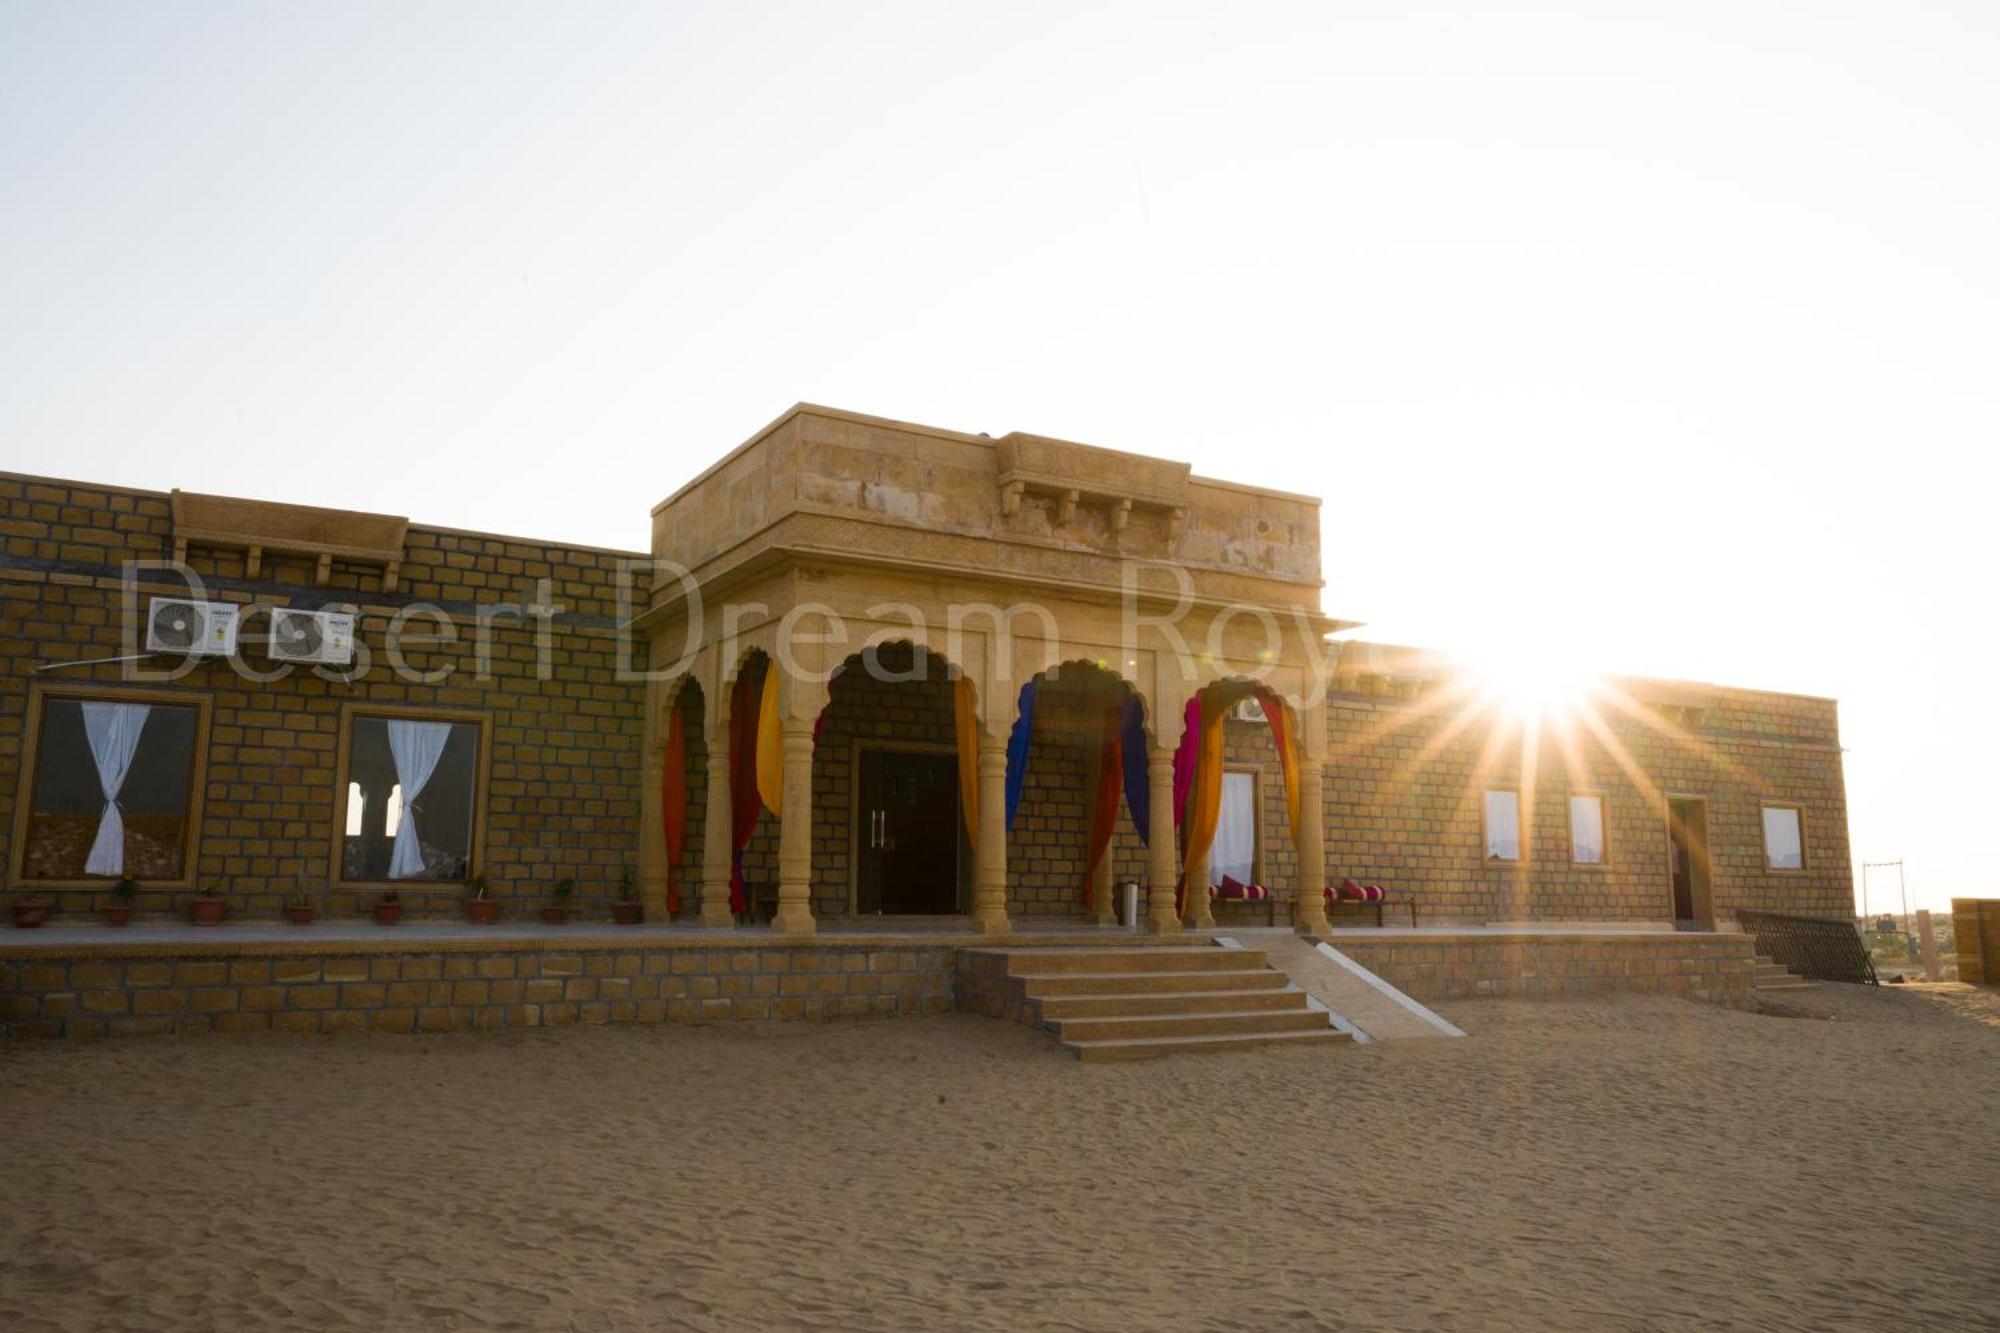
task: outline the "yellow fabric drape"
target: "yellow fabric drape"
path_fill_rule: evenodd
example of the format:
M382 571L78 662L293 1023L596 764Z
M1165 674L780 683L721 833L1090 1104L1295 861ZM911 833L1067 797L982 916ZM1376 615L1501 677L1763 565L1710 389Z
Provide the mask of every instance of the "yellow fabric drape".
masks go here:
M968 679L960 675L954 681L954 715L961 811L969 846L976 852L979 838L979 784L977 760L978 730L973 689Z
M1281 774L1290 826L1295 844L1300 834L1300 802L1298 769L1288 705L1281 699L1265 694L1258 699L1271 728L1281 767Z
M1200 727L1195 772L1189 797L1190 807L1186 831L1186 847L1183 865L1184 876L1198 861L1204 861L1212 843L1219 817L1222 781L1224 732L1222 718L1227 706L1204 695L1200 705ZM1194 891L1205 891L1207 886L1190 886Z
M775 664L767 662L760 701L756 740L756 786L760 800L772 814L782 816L782 733L779 715L779 675Z

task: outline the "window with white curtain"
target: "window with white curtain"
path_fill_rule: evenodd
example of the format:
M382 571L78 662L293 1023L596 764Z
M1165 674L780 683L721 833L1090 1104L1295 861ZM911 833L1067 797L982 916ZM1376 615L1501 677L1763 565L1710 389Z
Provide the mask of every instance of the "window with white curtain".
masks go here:
M1224 772L1219 815L1209 857L1209 883L1219 885L1226 874L1245 884L1254 882L1257 840L1254 774L1242 772Z
M1804 870L1801 815L1797 807L1763 806L1762 811L1763 837L1767 870Z
M350 719L347 777L343 790L341 879L352 882L458 881L470 874L476 821L480 728L477 722L433 718L357 715Z
M1520 804L1518 792L1511 790L1488 790L1484 796L1484 825L1485 859L1490 862L1518 862L1521 858Z
M176 882L186 878L192 829L202 705L147 695L105 693L99 697L45 696L40 701L33 755L28 758L32 779L24 842L15 874L22 880L138 879Z
M1572 794L1569 799L1569 806L1572 860L1576 864L1602 864L1605 859L1604 811L1602 797L1594 794Z

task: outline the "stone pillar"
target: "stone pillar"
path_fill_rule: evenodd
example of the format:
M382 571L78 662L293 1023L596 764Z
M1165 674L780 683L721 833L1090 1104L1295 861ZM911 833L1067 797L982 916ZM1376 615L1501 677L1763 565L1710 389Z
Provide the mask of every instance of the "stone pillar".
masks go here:
M1005 787L1007 763L1006 741L982 731L978 741L978 836L973 887L973 918L983 933L1003 934L1012 928L1006 909L1007 830L1005 815Z
M1193 928L1211 928L1215 925L1208 888L1209 872L1208 852L1186 869L1186 896L1184 915L1187 925Z
M1315 934L1327 928L1323 891L1328 882L1324 835L1323 771L1318 760L1302 756L1298 773L1300 826L1295 832L1299 866L1293 911L1293 927L1302 934Z
M1174 905L1177 873L1173 812L1173 751L1154 747L1148 754L1149 798L1149 882L1146 908L1147 930L1157 934L1171 934L1181 929Z
M782 725L782 770L778 900L772 926L776 934L808 936L817 932L810 905L813 843L811 781L813 718L786 718Z
M717 726L710 737L707 750L702 877L700 901L701 922L706 927L727 928L735 924L729 905L729 884L731 868L731 773L727 726Z

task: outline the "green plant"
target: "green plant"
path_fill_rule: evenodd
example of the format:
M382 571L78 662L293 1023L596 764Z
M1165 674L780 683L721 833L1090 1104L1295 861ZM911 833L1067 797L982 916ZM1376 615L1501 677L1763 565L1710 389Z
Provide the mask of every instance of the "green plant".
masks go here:
M396 904L400 902L400 897L398 891L391 889L382 893L380 897L380 902L384 904Z
M564 878L556 883L553 889L552 894L558 904L565 904L575 891L575 882L573 878Z
M204 885L201 889L198 896L209 898L220 898L224 896L224 886L221 880L216 880Z
M305 889L299 888L292 893L288 901L288 906L295 908L311 908L314 904L311 896Z
M620 901L629 902L635 898L635 873L630 865L622 867L617 883L617 896Z
M139 882L131 876L123 876L113 885L112 896L119 903L129 905L136 899L139 888Z
M489 896L489 885L485 875L472 875L465 881L465 885L473 899L485 901Z

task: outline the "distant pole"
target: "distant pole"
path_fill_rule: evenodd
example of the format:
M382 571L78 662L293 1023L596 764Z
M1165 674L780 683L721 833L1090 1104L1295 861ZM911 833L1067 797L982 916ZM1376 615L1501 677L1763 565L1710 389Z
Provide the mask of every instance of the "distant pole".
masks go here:
M1916 914L1917 929L1920 939L1927 981L1936 982L1941 979L1941 968L1935 940L1931 912L1920 908Z

